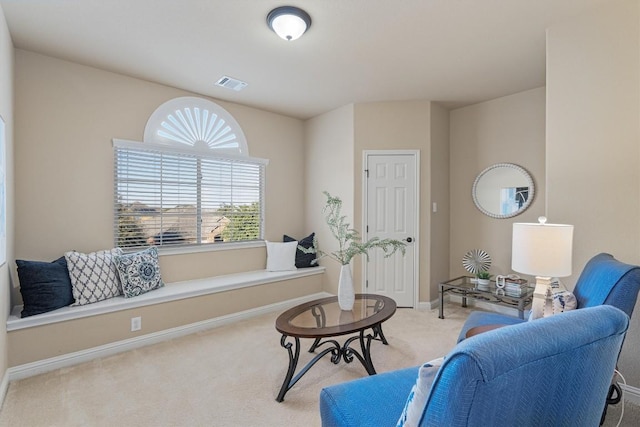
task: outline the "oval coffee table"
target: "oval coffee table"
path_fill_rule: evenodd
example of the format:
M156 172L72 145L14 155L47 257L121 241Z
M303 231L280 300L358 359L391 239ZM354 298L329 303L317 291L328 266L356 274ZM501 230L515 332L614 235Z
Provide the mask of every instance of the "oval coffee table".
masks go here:
M285 395L312 366L325 355L331 353L331 361L337 365L342 358L346 363L352 362L355 355L370 376L376 374L371 358L370 349L371 341L375 339L388 344L380 326L396 312L396 303L389 297L371 294L356 294L354 308L350 311L344 311L339 308L337 296L319 299L298 305L284 312L277 318L275 327L282 334L281 346L289 352L289 367L276 401L282 402ZM299 359L300 349L300 338L310 338L315 340L308 351L312 353L317 349L324 347L311 361L294 376ZM333 338L341 335L358 334L349 338L341 345ZM356 339L360 345L360 352L350 346ZM293 342L287 341L293 337ZM364 333L370 329L370 333Z

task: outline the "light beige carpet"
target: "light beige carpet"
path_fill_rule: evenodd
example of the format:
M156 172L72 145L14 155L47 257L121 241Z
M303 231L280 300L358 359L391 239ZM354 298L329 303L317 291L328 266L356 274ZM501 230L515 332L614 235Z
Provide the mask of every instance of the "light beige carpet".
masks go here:
M11 383L0 416L0 426L297 426L319 426L318 398L321 387L366 375L365 370L357 360L350 364L332 364L327 356L320 361L289 391L282 403L274 401L286 372L288 360L287 353L280 345L280 336L274 327L277 312L196 334ZM378 372L416 365L443 355L453 347L459 330L469 311L449 303L445 320L437 319L437 311L400 310L382 326L390 345L386 347L379 342L372 343L372 358ZM301 366L313 357L304 350L301 354ZM616 425L609 416L606 425ZM309 346L312 340L302 340Z

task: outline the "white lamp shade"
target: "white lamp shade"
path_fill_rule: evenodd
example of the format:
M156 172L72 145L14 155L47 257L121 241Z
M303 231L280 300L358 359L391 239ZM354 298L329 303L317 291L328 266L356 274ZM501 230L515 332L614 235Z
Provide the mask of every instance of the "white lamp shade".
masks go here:
M274 18L271 24L273 29L277 35L286 40L296 40L306 31L307 25L303 19L298 16L291 14L284 14Z
M558 224L514 223L512 239L512 269L517 272L542 277L565 277L571 275L572 269L572 247L573 225Z

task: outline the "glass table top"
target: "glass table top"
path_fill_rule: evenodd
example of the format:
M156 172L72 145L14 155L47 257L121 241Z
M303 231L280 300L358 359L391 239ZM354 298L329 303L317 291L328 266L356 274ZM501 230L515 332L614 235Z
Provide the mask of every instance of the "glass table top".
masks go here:
M396 305L392 299L382 295L364 294L356 294L354 306L351 311L344 311L339 308L337 297L328 297L301 304L281 314L276 321L276 329L287 335L305 337L315 337L340 335L364 329L388 319L395 313Z

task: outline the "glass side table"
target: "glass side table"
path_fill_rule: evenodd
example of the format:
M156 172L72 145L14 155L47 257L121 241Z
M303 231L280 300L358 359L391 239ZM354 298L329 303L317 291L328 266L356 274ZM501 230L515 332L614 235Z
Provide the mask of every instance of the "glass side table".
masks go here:
M467 307L467 298L508 307L517 308L520 318L524 320L524 310L531 305L534 289L525 285L520 287L517 291L507 291L497 288L495 281L490 281L489 285L483 286L479 285L469 276L462 276L443 282L439 284L439 318L444 319L444 298L445 294L461 295L462 299L462 307Z

